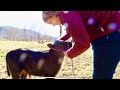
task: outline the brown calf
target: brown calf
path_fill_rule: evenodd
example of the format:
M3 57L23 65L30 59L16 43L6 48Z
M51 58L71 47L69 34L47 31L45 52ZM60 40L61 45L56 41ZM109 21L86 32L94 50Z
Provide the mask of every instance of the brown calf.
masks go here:
M55 41L54 44L47 44L47 45L50 49L47 51L35 51L19 49L13 50L7 53L6 58L6 60L7 72L9 76L11 75L13 79L17 79L21 78L22 79L26 79L27 75L41 76L48 77L55 77L56 73L57 74L61 67L62 62L64 58L64 56L63 51L64 51L72 47L72 43L70 42L59 41Z

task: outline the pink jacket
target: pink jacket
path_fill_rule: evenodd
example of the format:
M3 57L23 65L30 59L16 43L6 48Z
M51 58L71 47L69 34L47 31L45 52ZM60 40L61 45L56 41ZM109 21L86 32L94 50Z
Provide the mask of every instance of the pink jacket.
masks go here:
M60 19L63 25L65 24L67 29L66 28L67 33L66 35L60 38L60 40L64 40L64 41L70 38L71 36L72 38L75 43L73 47L73 48L70 49L68 53L69 58L73 58L81 54L85 51L90 47L90 43L96 39L97 38L99 38L103 36L119 30L120 30L120 12L116 11L70 11L66 13L65 12L61 12L59 16L60 16Z

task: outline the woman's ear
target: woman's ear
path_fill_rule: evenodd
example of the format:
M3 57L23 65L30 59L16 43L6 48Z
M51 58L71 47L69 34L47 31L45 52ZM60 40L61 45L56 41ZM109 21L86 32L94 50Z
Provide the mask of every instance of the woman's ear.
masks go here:
M50 42L49 44L47 44L48 47L52 49L54 48L54 44L53 46Z
M51 24L51 19L49 19L45 22L48 24Z

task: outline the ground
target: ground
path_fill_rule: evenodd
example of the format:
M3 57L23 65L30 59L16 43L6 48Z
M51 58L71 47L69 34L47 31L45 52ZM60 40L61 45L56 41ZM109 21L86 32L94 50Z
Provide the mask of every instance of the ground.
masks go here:
M65 57L64 61L63 62L62 66L60 70L56 76L55 78L58 79L92 79L92 51L91 46L88 50L81 55L77 57L72 60L68 58ZM35 42L30 42L14 41L0 41L0 79L10 79L12 78L8 76L6 70L6 66L5 57L6 53L10 51L11 50L13 50L19 48L28 48L32 50L47 50L49 49L46 44L50 42L41 43ZM113 79L120 79L120 64L118 64L116 71L114 75ZM32 76L31 79L44 79L44 77ZM73 70L72 68L72 62L73 63ZM74 74L73 76L73 71L74 69Z

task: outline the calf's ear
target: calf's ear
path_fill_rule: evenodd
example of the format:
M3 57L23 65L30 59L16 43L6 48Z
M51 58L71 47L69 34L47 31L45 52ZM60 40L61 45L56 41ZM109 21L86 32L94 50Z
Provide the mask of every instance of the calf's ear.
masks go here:
M54 44L53 46L50 42L49 44L47 44L48 47L52 49L53 47L54 49Z

